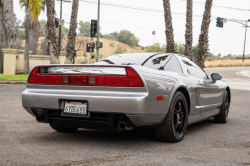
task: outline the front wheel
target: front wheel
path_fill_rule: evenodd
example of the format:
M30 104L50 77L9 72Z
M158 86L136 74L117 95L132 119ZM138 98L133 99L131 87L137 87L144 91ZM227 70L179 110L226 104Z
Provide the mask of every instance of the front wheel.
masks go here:
M214 117L214 121L217 123L226 123L228 118L229 108L230 106L228 94L228 92L226 89L224 96L223 102L221 107L220 109L220 113L216 116Z
M167 115L166 116L164 120L160 125L155 127L155 132L158 139L162 141L171 142L179 142L183 139L187 128L188 118L188 109L186 100L184 95L180 92L176 92L176 93L173 98Z

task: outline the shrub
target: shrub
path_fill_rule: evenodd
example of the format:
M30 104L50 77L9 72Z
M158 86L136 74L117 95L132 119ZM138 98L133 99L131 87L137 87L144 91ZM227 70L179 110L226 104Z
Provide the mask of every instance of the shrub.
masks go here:
M41 49L38 50L38 55L43 55L43 50Z
M81 61L81 64L86 64L87 61L85 60L86 61Z
M127 50L124 46L123 48L123 52L127 52Z
M109 45L112 47L114 47L114 42L110 42Z
M141 50L144 50L146 48L142 47L141 46Z
M119 54L123 53L123 51L122 47L119 46L115 51L114 54Z

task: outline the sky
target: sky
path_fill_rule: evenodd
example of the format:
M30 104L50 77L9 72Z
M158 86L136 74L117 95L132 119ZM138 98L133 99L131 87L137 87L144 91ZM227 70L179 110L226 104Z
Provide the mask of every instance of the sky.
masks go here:
M139 44L142 46L148 46L158 42L161 44L166 44L165 26L165 22L163 10L163 0L101 0L100 15L100 25L102 34L110 33L115 31L119 32L121 30L128 30L135 34L140 40ZM224 28L220 28L216 27L216 18L218 17L230 19L235 19L245 21L250 19L250 0L213 0L212 15L209 31L209 39L210 51L216 55L220 53L223 55L233 54L242 55L243 53L245 34L245 28L239 23L229 21L224 24ZM175 42L179 42L185 44L186 6L186 0L170 0L171 6ZM205 9L205 0L193 0L194 4L193 9L193 45L198 44L199 37L201 30L202 17ZM97 19L97 0L79 0L78 22L83 21L90 21L92 19ZM62 18L66 22L65 26L68 28L70 20L72 3L63 2L63 13ZM18 19L22 21L24 20L25 14L24 9L20 9L19 0L13 0L14 4L14 11ZM246 40L246 54L250 54L250 30L249 27ZM59 18L60 12L60 2L56 0L56 13ZM39 20L46 19L46 11L40 14ZM152 31L157 31L153 41ZM131 9L131 6L136 9ZM230 7L228 8L221 8L223 7ZM235 9L229 9L231 8L237 8Z

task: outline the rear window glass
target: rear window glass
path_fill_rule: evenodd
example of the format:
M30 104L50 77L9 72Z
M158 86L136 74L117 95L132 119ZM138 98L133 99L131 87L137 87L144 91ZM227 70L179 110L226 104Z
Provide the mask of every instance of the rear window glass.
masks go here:
M144 66L158 70L164 70L164 67L167 62L169 59L169 55L159 54L161 55L157 55L149 59L143 66Z
M141 65L152 56L158 53L134 53L132 54L119 54L110 56L106 58L101 61L95 63L95 64L100 65L106 65L110 64L117 65Z
M178 60L175 56L172 56L170 60L168 62L164 68L165 71L169 71L178 73L182 73L182 69Z

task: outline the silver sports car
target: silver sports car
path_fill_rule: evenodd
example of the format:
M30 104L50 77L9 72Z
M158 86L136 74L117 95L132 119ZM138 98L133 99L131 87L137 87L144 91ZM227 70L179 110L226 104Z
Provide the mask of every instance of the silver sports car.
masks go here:
M216 73L212 74L210 78L195 62L183 55L160 53L133 53L131 54L123 54L113 55L98 62L92 65L44 65L34 67L29 76L26 89L22 94L22 103L27 112L34 116L38 122L49 123L52 128L60 132L70 132L75 131L79 128L103 128L120 131L127 130L132 130L145 127L154 127L156 135L160 141L178 142L182 140L187 129L187 125L192 124L213 117L215 122L220 123L226 123L230 105L231 96L230 89L225 83L221 82L221 75Z

